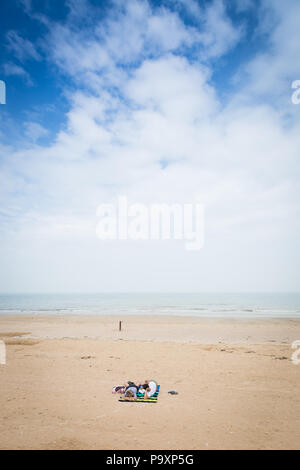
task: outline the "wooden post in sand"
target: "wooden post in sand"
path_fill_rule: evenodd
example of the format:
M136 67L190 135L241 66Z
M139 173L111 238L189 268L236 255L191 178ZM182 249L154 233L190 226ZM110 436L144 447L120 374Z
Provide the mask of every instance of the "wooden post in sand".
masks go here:
M119 331L121 331L121 329L122 321L119 321Z

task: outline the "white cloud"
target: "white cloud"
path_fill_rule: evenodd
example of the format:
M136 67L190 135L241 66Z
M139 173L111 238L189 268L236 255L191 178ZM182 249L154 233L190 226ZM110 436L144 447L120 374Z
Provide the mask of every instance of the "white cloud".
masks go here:
M205 11L204 22L204 31L200 35L205 48L204 57L220 57L231 49L236 46L243 33L243 28L240 26L234 26L230 20L226 15L224 4L222 0L215 0L210 4L208 5Z
M278 0L274 0L268 4L263 3L260 13L260 22L255 35L264 42L265 47L263 51L258 53L239 73L238 77L242 85L242 90L246 98L252 100L272 100L274 106L283 111L289 109L292 114L295 110L291 105L291 82L299 78L299 67L296 59L300 54L300 38L298 32L298 20L300 13L300 3L296 0L288 0L284 3ZM247 88L243 85L247 82Z
M132 0L128 2L114 1L115 8L103 19L98 24L83 30L75 25L73 15L67 24L56 23L50 25L51 32L47 38L47 45L50 49L53 61L67 74L85 81L85 86L92 79L91 87L99 85L100 77L95 77L95 72L101 72L101 85L106 82L117 86L124 78L124 74L121 70L120 66L135 66L149 56L159 57L167 53L189 54L190 51L202 60L207 60L221 56L236 45L243 35L243 27L234 27L226 12L222 0L215 0L205 9L199 10L199 28L185 24L176 11L171 11L165 7L154 8L146 1ZM71 11L83 8L82 4L73 0Z
M24 68L18 65L11 63L4 63L2 67L3 71L6 76L18 76L22 78L26 81L29 86L32 86L33 84L29 74L24 69Z
M25 134L28 140L31 141L35 142L41 138L42 137L44 137L48 135L48 130L46 129L38 123L36 122L25 122L24 126L25 128Z
M122 7L119 17L114 13L93 37L89 31L87 37L69 25L54 25L49 41L52 61L80 87L71 97L66 126L58 134L54 144L45 148L35 145L29 149L12 152L4 148L0 193L5 205L15 217L6 223L1 248L8 260L9 247L15 247L17 255L11 255L23 274L25 262L30 258L31 290L62 288L96 290L156 289L160 290L251 289L295 289L297 285L294 268L288 264L292 248L297 242L295 235L298 194L297 186L298 152L300 141L299 125L296 121L287 128L280 112L271 105L232 98L226 107L222 106L210 81L212 69L205 63L189 60L188 56L178 52L181 45L186 44L196 36L194 29L185 26L178 16L164 9L152 11L147 2L129 3ZM198 254L187 254L182 245L173 243L118 243L104 244L95 237L96 209L99 203L111 201L120 194L126 194L131 202L191 202L196 197L206 205L206 239L204 249ZM215 11L206 10L207 55L215 57L224 53L237 42L240 33L233 32L221 2L214 2ZM53 274L45 280L37 274L45 263ZM44 131L30 122L31 137L42 135ZM67 276L62 276L60 268L62 262L70 268ZM75 274L79 268L84 275L83 285ZM248 96L248 81L239 93ZM168 39L163 25L167 25L172 33ZM125 71L121 63L132 64ZM150 38L155 41L149 53ZM284 52L279 47L278 60ZM21 281L15 280L12 285L19 286ZM228 34L229 43L223 44Z
M199 30L195 35L194 42L200 46L199 53L202 60L206 60L215 59L225 54L234 48L243 37L244 33L244 25L237 26L233 24L226 12L226 3L222 0L214 0L203 6L195 0L178 0L178 5L182 7L185 11L199 26Z
M182 22L177 14L169 11L162 7L157 14L151 15L149 16L147 32L146 33L146 40L148 43L147 47L156 47L158 51L172 51L177 49L182 45L190 46L194 43L194 33L192 29L187 29Z
M213 89L207 83L209 72L205 67L196 65L190 65L186 59L170 55L161 59L149 61L145 61L137 71L132 79L128 80L126 88L126 95L133 100L136 104L145 108L155 110L162 114L169 120L182 122L187 121L192 123L198 119L200 120L210 115L215 109L217 105Z
M22 38L16 31L11 30L6 34L7 42L7 46L10 51L22 62L26 60L26 59L41 60L41 56L40 56L32 42L27 39Z

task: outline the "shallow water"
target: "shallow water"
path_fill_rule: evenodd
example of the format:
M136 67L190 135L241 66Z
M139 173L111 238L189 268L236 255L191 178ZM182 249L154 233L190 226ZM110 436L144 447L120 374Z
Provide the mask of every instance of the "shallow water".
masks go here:
M300 317L300 293L294 293L163 293L85 294L63 294L0 294L0 314L96 314L135 314L172 315L206 317L248 317Z

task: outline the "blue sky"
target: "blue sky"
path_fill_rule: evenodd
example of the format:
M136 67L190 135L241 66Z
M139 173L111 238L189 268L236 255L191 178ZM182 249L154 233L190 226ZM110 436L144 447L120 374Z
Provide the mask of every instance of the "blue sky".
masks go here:
M0 30L2 77L8 76L7 85L7 105L2 112L8 122L5 137L7 142L24 145L23 137L24 133L23 125L31 115L38 119L39 123L47 128L48 134L40 138L42 144L47 144L54 139L56 134L65 121L65 114L68 109L68 101L65 96L65 89L73 90L74 85L73 78L62 72L50 58L47 43L47 37L53 23L65 25L70 21L70 13L76 2L55 0L51 2L47 0L26 2L19 0L8 1L1 4ZM256 53L266 46L264 35L257 34L258 21L255 6L258 2L253 1L253 7L243 10L232 2L227 2L224 6L228 19L234 28L243 30L240 40L221 57L209 57L206 62L212 65L210 81L215 87L222 102L236 89L233 80L235 75L247 61L254 57ZM81 28L92 38L94 29L106 16L116 9L113 3L94 0L82 7L81 14L71 22L74 29ZM155 12L164 7L179 15L184 24L199 29L199 23L191 13L179 2L174 1L160 2L154 1L150 3ZM186 56L190 61L197 61L202 45L197 44L190 47L179 48L175 54ZM160 56L159 48L155 51L144 52L139 61L154 55ZM198 4L203 8L209 8L211 1L203 1ZM134 62L125 65L134 68L138 64ZM44 15L46 20L39 19L39 15ZM93 15L89 14L93 7Z
M1 190L0 231L3 262L0 271L0 290L7 291L216 290L299 290L295 259L299 259L298 224L299 116L300 108L291 102L292 82L300 78L298 62L300 47L298 28L300 6L297 0L263 2L259 0L167 0L163 1L137 0L122 1L72 0L12 0L2 2L0 8L0 79L5 81L7 90L6 105L0 105L0 150ZM97 205L114 199L123 193L134 202L190 202L197 196L206 207L206 242L200 254L187 255L179 244L115 244L104 247L95 235Z

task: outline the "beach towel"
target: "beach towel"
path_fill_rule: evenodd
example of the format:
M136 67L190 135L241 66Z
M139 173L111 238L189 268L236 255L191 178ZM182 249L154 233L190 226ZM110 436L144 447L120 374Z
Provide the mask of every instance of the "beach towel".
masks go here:
M160 387L158 384L155 392L150 398L144 399L143 396L145 396L141 393L138 393L137 396L138 397L134 399L130 399L123 397L120 398L119 401L124 402L131 402L150 403L156 403L158 399L159 389L160 391Z

